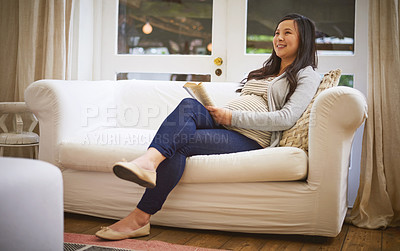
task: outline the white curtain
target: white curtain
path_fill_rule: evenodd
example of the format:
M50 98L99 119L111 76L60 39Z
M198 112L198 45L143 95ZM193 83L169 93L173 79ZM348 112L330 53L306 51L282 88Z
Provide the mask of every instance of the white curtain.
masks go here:
M45 78L60 79L70 79L71 45L71 25L73 13L72 12L75 0L2 0L0 3L0 31L2 35L0 42L0 87L2 91L0 93L0 102L9 101L24 101L24 91L29 84L37 80Z
M392 226L400 226L400 160L399 153L400 131L400 114L399 110L400 104L400 27L399 13L400 11L399 0L370 0L369 4L369 68L368 101L369 111L364 132L361 167L360 185L356 201L349 220L356 226L368 228L378 228Z

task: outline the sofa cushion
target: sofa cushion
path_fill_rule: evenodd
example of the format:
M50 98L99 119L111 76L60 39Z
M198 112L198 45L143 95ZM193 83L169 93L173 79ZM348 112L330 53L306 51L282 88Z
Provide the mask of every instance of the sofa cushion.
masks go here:
M101 129L79 135L73 138L66 139L60 143L58 160L63 168L69 168L79 170L107 172L112 172L112 166L114 163L123 159L131 160L136 158L145 152L156 132L155 130L151 130L130 128L110 128L106 129Z
M278 181L292 181L305 179L307 175L307 167L308 159L306 154L302 149L291 147L273 147L243 152L217 155L206 155L193 156L188 159L186 168L181 181L183 183L210 183L233 182L255 182Z
M340 79L341 73L341 69L335 69L337 70L332 70L325 74L321 82L317 91L309 105L307 107L305 111L293 127L283 132L282 137L280 141L280 146L286 146L297 147L304 150L308 154L308 134L310 115L312 106L315 100L319 94L323 91L327 89L338 85Z
M279 148L267 148L263 149L237 153L216 155L201 155L189 157L187 161L187 165L181 181L183 183L233 182L289 181L304 179L307 175L307 156L303 150L291 147L283 147ZM123 159L132 160L141 155L145 152L156 132L155 130L150 130L127 128L110 128L96 131L82 135L78 137L65 140L60 144L59 161L62 167L78 170L105 172L112 172L112 164Z

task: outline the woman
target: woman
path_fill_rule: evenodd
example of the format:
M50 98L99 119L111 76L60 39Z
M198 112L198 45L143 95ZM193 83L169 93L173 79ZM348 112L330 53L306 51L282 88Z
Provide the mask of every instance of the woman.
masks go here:
M319 74L314 71L317 61L315 46L315 27L312 21L307 18L297 14L291 14L284 17L278 24L273 41L273 53L260 69L250 72L242 88L240 97L232 101L225 108L213 107L204 107L194 99L184 99L165 120L160 127L155 137L144 155L130 162L119 162L114 165L113 170L118 177L134 182L147 188L136 208L125 218L108 227L104 227L95 234L99 237L110 240L117 240L148 235L150 231L150 217L160 210L168 195L180 180L184 170L187 157L195 155L219 154L246 151L277 146L280 140L281 132L293 126L305 110L315 93L320 82Z

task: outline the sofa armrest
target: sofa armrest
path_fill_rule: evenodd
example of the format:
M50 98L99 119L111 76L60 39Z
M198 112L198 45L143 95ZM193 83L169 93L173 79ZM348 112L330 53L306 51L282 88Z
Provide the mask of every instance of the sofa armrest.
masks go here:
M31 84L25 91L25 100L31 111L35 114L39 121L40 137L40 143L39 159L46 161L59 166L58 161L58 145L62 140L78 133L84 133L103 125L97 121L88 121L89 119L96 120L101 119L99 115L99 109L106 107L110 107L114 103L114 90L115 82L109 81L75 81L53 80L40 80Z
M328 89L320 94L316 100L311 110L309 132L309 169L308 182L310 186L316 188L327 183L334 178L340 179L343 175L337 171L342 169L347 171L349 167L349 160L353 138L357 129L363 123L367 116L367 106L365 96L359 91L352 88L340 86Z
M337 213L344 216L347 209L347 182L351 150L353 139L357 128L361 126L367 116L367 104L364 95L359 91L353 88L340 86L328 89L322 92L317 98L311 110L309 132L309 169L307 181L310 189L318 191L317 202L315 206L320 208L317 212L326 212L335 208ZM334 217L329 218L325 215L320 215L315 217L323 224L328 224Z

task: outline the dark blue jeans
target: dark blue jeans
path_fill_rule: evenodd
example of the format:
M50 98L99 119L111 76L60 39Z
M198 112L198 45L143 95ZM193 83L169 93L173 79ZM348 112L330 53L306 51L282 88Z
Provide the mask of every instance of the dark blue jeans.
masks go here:
M187 157L197 155L204 155L230 153L252 150L262 148L257 142L239 133L225 129L214 122L207 109L195 99L187 98L182 101L168 117L163 122L149 147L154 147L166 158L157 168L157 183L155 188L147 188L141 200L137 206L139 209L149 214L154 214L160 210L168 195L177 184L181 178L184 171Z

